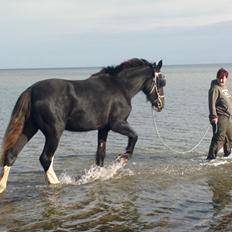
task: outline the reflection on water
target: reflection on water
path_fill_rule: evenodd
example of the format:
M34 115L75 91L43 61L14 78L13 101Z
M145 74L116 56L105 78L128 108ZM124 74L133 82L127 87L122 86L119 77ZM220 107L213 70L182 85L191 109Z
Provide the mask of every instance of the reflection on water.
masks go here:
M38 133L23 150L19 156L10 174L7 191L0 195L0 231L131 231L232 231L231 217L232 213L232 172L232 159L221 159L211 162L205 160L211 137L210 131L196 151L186 154L175 154L164 147L154 133L150 107L142 93L133 98L133 108L129 121L132 127L137 131L139 138L133 157L126 166L118 165L113 161L126 147L127 141L126 137L110 132L107 144L106 166L102 168L94 166L97 136L96 131L83 133L64 132L55 156L54 167L61 180L61 185L50 187L45 184L43 172L38 159L43 148L44 138L42 134ZM166 108L160 113L156 113L157 122L160 133L166 143L176 149L182 151L187 150L195 145L200 139L208 123L207 93L210 82L219 66L178 66L164 67L164 71L167 77L167 85L165 89L166 101ZM0 71L0 104L1 108L0 121L0 138L2 138L9 119L10 114L19 94L27 87L36 81L47 78L53 78L82 79L97 69L50 69L48 70L10 70Z
M210 227L212 231L231 231L232 229L231 217L232 215L232 198L231 194L232 188L232 181L231 166L227 167L224 167L220 169L214 170L214 172L210 173L209 179L208 180L208 184L213 194L212 199L213 207L214 211L213 218L212 222L210 223Z

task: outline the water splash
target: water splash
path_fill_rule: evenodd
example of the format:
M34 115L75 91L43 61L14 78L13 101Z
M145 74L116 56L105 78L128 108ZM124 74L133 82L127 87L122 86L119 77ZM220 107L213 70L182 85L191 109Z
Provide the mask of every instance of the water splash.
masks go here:
M205 160L205 161L199 164L202 166L212 166L216 167L221 165L230 164L232 161L232 155L227 156L229 157L218 158L210 161Z
M216 161L211 161L206 163L202 163L199 165L204 166L214 166L215 167L226 164L229 162L225 160L219 160L221 161L218 160Z
M77 178L69 176L66 171L62 173L59 179L60 179L61 183L66 184L80 185L93 182L97 180L105 181L115 177L115 176L119 177L127 175L134 175L133 171L124 168L126 164L125 162L113 162L112 164L102 167L94 165L91 165L89 169L88 170L84 169L84 174Z

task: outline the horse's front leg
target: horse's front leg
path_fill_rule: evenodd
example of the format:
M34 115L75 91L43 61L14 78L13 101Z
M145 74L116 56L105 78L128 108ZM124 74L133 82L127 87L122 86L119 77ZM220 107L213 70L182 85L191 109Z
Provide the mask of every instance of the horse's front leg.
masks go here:
M111 127L112 131L119 133L128 137L128 144L126 148L126 153L125 153L119 157L121 157L125 159L129 159L132 156L136 142L137 142L138 136L136 132L130 127L128 122L126 121L122 121L124 122L116 121L118 122L114 122Z
M105 155L106 151L106 143L109 130L106 128L102 129L99 129L98 132L98 145L96 155L96 165L101 166L101 168L104 164Z

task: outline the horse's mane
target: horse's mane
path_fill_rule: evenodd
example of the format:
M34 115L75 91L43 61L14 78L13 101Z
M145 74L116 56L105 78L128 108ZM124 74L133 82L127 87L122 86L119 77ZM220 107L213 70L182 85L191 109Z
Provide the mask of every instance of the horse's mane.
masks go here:
M102 74L106 74L113 75L117 74L123 70L129 68L131 68L141 66L151 66L152 68L152 64L148 62L148 61L144 59L133 58L128 60L127 60L116 66L110 66L102 68L100 71L92 75L93 76L97 76Z

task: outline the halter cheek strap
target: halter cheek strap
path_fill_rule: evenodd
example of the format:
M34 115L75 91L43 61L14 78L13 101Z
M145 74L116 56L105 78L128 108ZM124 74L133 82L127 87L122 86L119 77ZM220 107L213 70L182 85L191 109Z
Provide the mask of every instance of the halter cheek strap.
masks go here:
M148 94L148 95L152 94L152 93L155 89L158 96L157 80L158 76L159 76L160 72L154 72L154 76L153 81L154 79L154 84L152 88Z
M153 91L157 88L155 82L152 88L148 94L148 95L152 94Z

